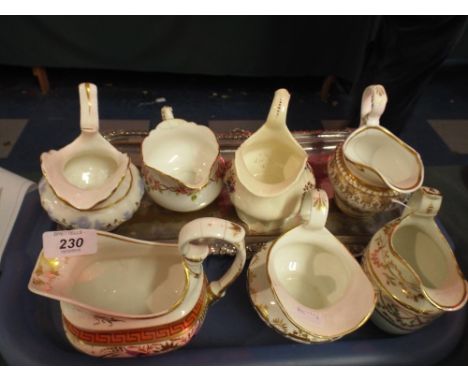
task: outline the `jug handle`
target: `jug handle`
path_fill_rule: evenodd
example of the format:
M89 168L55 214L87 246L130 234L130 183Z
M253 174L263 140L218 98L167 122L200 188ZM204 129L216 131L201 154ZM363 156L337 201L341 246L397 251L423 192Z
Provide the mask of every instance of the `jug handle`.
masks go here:
M267 125L273 127L281 127L286 126L286 121L288 106L290 98L290 93L285 89L279 89L275 91L274 96L267 119Z
M385 89L382 85L369 85L364 91L362 96L361 107L361 117L360 126L380 126L380 118L385 110L386 105L388 100L387 95Z
M321 189L314 189L304 193L301 206L300 213L301 218L304 222L303 227L310 230L315 230L324 229L328 215L329 205L328 197L325 191Z
M161 108L161 116L163 121L170 120L174 119L173 108L169 106L165 106Z
M442 201L442 195L439 190L429 187L423 186L411 196L405 208L402 213L403 217L413 213L419 216L423 216L432 218L436 216L440 208Z
M97 133L99 130L98 100L97 97L97 88L95 84L89 83L81 83L79 86L80 112L80 123L81 131L87 133Z
M224 296L226 288L232 284L241 273L246 262L245 233L244 229L239 225L222 219L207 217L197 219L190 222L183 227L179 234L179 249L189 270L195 277L199 277L203 272L203 262L210 253L209 245L209 241L218 240L225 241L235 246L237 250L234 260L230 267L220 279L210 282L207 291L209 304Z

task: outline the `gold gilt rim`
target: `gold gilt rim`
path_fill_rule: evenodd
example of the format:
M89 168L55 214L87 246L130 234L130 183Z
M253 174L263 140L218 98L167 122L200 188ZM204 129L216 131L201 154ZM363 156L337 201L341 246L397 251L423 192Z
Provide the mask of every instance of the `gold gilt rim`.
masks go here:
M350 184L361 192L369 194L369 191L380 196L397 197L400 193L392 189L388 188L371 185L362 180L354 175L347 167L344 160L343 143L340 143L337 147L334 154L336 159L336 163L338 168L338 172L337 176L345 178Z
M198 192L209 186L212 180L211 175L213 171L213 167L218 163L220 158L221 158L220 152L219 150L217 158L216 159L212 165L210 169L210 177L209 177L207 182L200 187L192 187L187 185L183 182L177 179L172 176L161 171L156 169L153 167L146 165L143 161L142 165L146 168L157 173L157 175L161 178L166 177L177 184L178 187L181 187L189 189L193 191L194 192ZM162 180L160 182L166 186Z
M413 186L403 188L397 187L401 190L410 192L412 190L418 187L422 180L423 172L423 166L421 158L418 152L404 142L400 139L389 132L383 127L378 125L379 126L367 126L362 129L359 133L372 129L383 133L389 137L406 150L415 156L417 160L419 170L419 174L417 180ZM386 183L381 174L365 164L351 160L350 158L346 157L346 160L354 164L354 165L363 167L371 171L377 175L384 183ZM348 142L344 141L343 146ZM363 183L367 183L365 180Z
M76 326L68 319L62 314L62 320L65 331L77 342L96 347L108 347L114 345L104 344L97 344L93 342L83 340L78 338L72 333L68 329L63 321L67 321L69 325L81 330L94 333L99 333L102 331L85 330L80 328ZM206 293L204 293L197 302L203 299L203 305L195 321L196 321L198 325L205 315L209 305ZM176 334L163 337L158 339L156 342L171 340L185 335L193 329L193 325ZM147 341L143 341L128 343L124 343L116 346L131 346L142 345L152 343L156 341L152 340L149 340ZM190 311L181 319L177 320L178 322L182 320L192 312ZM119 329L114 332L125 332L125 329ZM141 328L144 329L150 329L158 327L159 325L155 327ZM106 331L105 334L112 333L112 331ZM169 324L163 324L162 327ZM137 329L128 329L131 330L139 330Z
M266 262L265 262L267 281L277 303L280 309L287 318L296 326L300 329L307 333L311 333L299 324L293 319L291 318L289 314L284 307L281 301L278 297L274 288L272 282L270 275L268 271L268 264L272 248L273 248L278 240L284 236L287 232L274 241L268 250L267 255ZM358 324L352 328L345 331L334 336L326 336L317 334L313 334L313 336L318 338L329 339L338 337L342 337L357 330L366 323L372 314L375 308L377 300L377 297L375 292L372 287L373 295L373 302L372 307ZM343 244L338 240L341 245L348 252L349 252ZM357 261L353 256L352 260Z
M436 312L416 308L403 301L395 295L387 288L376 274L371 264L371 262L364 253L364 257L366 260L366 265L365 266L369 271L371 277L378 285L379 289L383 291L388 296L392 298L392 300L402 307L415 313L421 314L430 315L434 314Z
M428 294L420 277L416 272L404 258L398 254L393 245L393 237L395 233L398 229L403 221L411 216L410 214L400 219L399 223L392 226L390 231L388 234L389 249L391 254L399 259L416 279L422 292L432 305L441 310L446 311L450 311L457 310L465 301L467 297L467 285L464 277L459 266L455 256L450 246L451 245L447 245L448 252L454 262L457 272L460 276L463 282L463 295L460 301L455 304L446 306L438 303L433 300ZM446 242L445 238L440 232L438 227L436 227L436 234L440 240Z
M165 310L157 314L145 315L125 315L113 313L112 315L116 317L120 317L129 319L133 319L156 318L172 312L183 302L188 292L190 284L190 272L186 264L182 260L181 264L185 275L184 282L184 288L181 295L173 305ZM128 243L139 244L143 244L151 246L156 246L155 242L141 240L128 238L102 231L96 231L97 235L107 237ZM47 297L55 299L53 296L46 291L38 290L34 288L40 294ZM43 248L41 251L38 258L39 259L53 260L45 257ZM91 310L88 304L77 304L75 301L75 305L84 307L86 309ZM54 259L59 261L57 268L60 264L60 259L56 258ZM69 259L66 255L63 259ZM35 265L33 273L37 267Z
M116 187L112 190L110 194L92 205L91 207L87 208L79 208L75 206L64 197L60 195L54 188L47 177L47 173L43 167L43 163L42 154L40 157L40 161L42 173L44 177L56 196L65 203L77 210L83 211L87 211L91 210L99 204L107 199L115 193L117 189L122 183L129 170L131 162L127 154L121 154L126 156L127 161L126 168L123 176L120 179ZM85 192L88 191L75 186L68 182L64 176L63 177L66 182L72 186L81 190ZM63 171L62 174L63 176Z
M109 208L113 207L119 203L123 200L129 195L131 191L134 186L133 181L134 180L133 175L131 168L127 171L130 175L131 179L129 187L126 192L122 197L110 204L106 206L84 210L80 210L80 211L89 212L100 211ZM58 199L71 208L76 209L76 207L75 207L65 200L61 198L56 194L55 190L51 187L49 183L48 184L48 185L51 191ZM118 189L115 189L109 197L113 195L116 191Z
M185 280L184 288L181 295L177 301L171 307L164 311L155 315L147 316L150 317L159 317L166 314L170 313L176 309L184 300L188 292L190 284L190 272L187 266L184 261L180 261L184 271L185 277L184 282ZM150 241L137 240L130 240L125 237L118 235L113 235L103 231L100 231L96 233L102 236L111 237L118 240L126 242L143 244L150 245L155 245L155 243Z
M175 178L171 175L167 174L160 170L148 165L144 160L143 153L143 145L145 141L150 138L152 132L157 130L157 126L149 132L147 136L141 141L140 146L140 151L142 154L142 163L145 167L154 171L160 175L167 177L173 181L180 186L196 191L200 191L209 185L211 175L216 164L218 164L219 160L221 156L221 149L215 133L208 127L203 125L199 125L193 122L184 121L188 124L192 123L196 126L201 126L207 129L209 133L213 136L217 145L217 154L213 162L210 167L209 173L210 175L207 182L203 186L199 187L192 187L187 185L180 180ZM164 120L160 123L165 122Z
M249 277L250 271L250 266L247 271L247 281L246 279L248 293L250 302L254 309L266 325L275 331L279 334L288 338L294 340L307 344L315 344L328 343L337 340L342 337L336 337L324 338L320 336L313 335L306 331L307 335L314 339L318 339L319 341L308 340L307 338L301 337L296 335L292 333L288 333L281 330L270 322L269 318L257 305L253 300L250 287Z

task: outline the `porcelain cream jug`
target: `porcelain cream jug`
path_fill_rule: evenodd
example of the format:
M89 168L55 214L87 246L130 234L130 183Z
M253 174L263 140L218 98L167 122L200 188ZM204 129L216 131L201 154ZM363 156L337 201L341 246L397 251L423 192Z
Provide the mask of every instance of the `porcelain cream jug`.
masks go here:
M41 169L49 185L58 197L76 209L81 210L89 210L110 197L121 184L128 172L130 161L128 156L120 152L101 136L99 132L97 89L94 84L82 83L79 87L81 122L81 133L78 138L68 145L57 151L52 150L41 155Z
M222 170L219 145L213 132L207 127L180 119L174 119L171 107L162 107L162 121L144 140L141 148L143 159L142 173L145 180L147 192L156 203L167 209L180 212L187 212L202 209L214 201L221 191L222 187Z
M359 328L368 320L374 309L375 303L375 295L372 285L356 260L338 239L325 228L328 211L328 201L326 193L322 190L314 190L305 194L305 199L300 211L305 223L285 233L273 243L263 259L251 260L256 264L263 263L263 270L258 267L249 267L249 287L252 300L263 318L274 327L279 318L284 324L284 330L279 329L288 337L306 343L333 341ZM262 277L264 286L260 287Z
M344 162L342 144L340 144L333 153L328 163L328 176L333 187L334 191L334 200L339 209L347 215L352 217L361 218L381 212L394 209L397 203L406 201L408 195L400 193L389 188L375 187L367 185L349 171Z
M334 188L336 203L340 209L348 215L356 217L362 217L395 208L397 203L406 201L409 195L421 186L424 178L424 168L419 154L413 149L389 131L380 125L380 118L385 109L387 98L385 90L381 85L371 85L365 89L362 99L361 112L361 126L348 136L344 143L338 146L328 165L329 178Z
M130 219L138 209L144 193L144 186L143 181L136 166L131 162L128 171L122 182L110 197L89 210L78 210L58 197L44 177L39 183L39 189L41 205L46 211L51 219L66 229L89 228L106 231L111 231L124 222Z
M278 89L275 94L267 120L264 125L239 146L236 151L233 163L229 162L226 167L225 180L231 201L235 207L238 215L248 226L250 231L261 233L285 230L299 223L298 216L302 195L315 186L315 179L307 160L307 154L291 134L286 124L286 117L290 95L286 89Z
M50 218L65 228L91 228L108 231L112 230L122 223L130 219L138 208L144 193L144 185L138 170L130 161L128 156L120 152L104 139L99 132L99 125L97 95L97 89L95 85L88 83L82 83L79 87L81 118L81 135L71 143L58 151L53 150L41 155L41 166L44 175L39 184L39 189L41 204L48 214Z
M434 219L441 205L442 197L439 191L433 188L422 187L411 198L401 217L390 222L374 235L364 253L363 267L374 285L378 298L376 309L372 319L377 326L390 333L402 334L411 332L423 327L445 312L461 309L467 302L467 284L459 268L453 252Z
M419 154L412 148L392 133L380 125L380 117L384 111L387 100L385 89L380 85L371 85L365 89L362 99L361 112L361 126L352 133L343 144L343 152L346 165L353 175L372 186L389 188L397 192L410 193L418 189L422 184L424 176L424 168Z
M147 354L156 354L175 349L186 344L200 327L209 304L222 297L226 289L242 271L246 257L243 228L231 222L215 218L200 218L187 223L180 231L178 245L165 244L138 240L98 231L98 253L91 255L48 259L41 253L32 274L29 285L31 291L46 297L60 300L64 316L64 327L71 342L80 350L96 356L105 356L112 352L114 356L128 357L134 355L135 348L143 342L153 350ZM203 269L203 260L210 254L209 243L213 240L226 241L238 249L231 266L219 280L207 282ZM105 323L110 325L96 326L96 316ZM121 349L115 354L116 346Z

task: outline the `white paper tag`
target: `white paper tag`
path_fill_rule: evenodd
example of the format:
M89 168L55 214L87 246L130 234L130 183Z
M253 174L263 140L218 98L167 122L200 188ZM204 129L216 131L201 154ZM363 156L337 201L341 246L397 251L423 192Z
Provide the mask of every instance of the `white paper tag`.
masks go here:
M78 229L74 230L52 231L43 233L43 246L44 256L48 258L52 258L72 256L77 256L95 254L97 251L97 234L95 230L91 229Z

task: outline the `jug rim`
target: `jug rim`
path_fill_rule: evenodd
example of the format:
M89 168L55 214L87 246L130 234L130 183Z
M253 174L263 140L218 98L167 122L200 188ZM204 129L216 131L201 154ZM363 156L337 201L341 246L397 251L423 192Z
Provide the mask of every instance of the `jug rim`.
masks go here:
M357 166L363 167L370 171L379 177L383 183L393 190L399 192L409 193L414 191L420 187L423 181L424 175L424 166L420 155L417 151L384 127L380 125L366 125L359 127L349 135L342 145L342 149L345 166L347 161ZM377 130L393 140L412 155L413 155L416 160L419 170L417 179L414 184L408 187L396 187L389 183L381 173L370 166L364 163L351 159L345 152L350 141L358 135L367 130ZM359 180L368 186L374 186L364 179L359 178Z
M265 273L263 276L266 281L266 256L267 248L263 247L253 258L247 270L247 275L246 280L249 299L251 304L265 324L284 337L289 338L295 341L308 344L320 342L321 343L328 343L339 339L341 337L325 337L307 332L304 333L314 340L307 340L297 334L299 333L285 331L276 326L272 321L273 317L270 316L269 311L265 309L264 305L255 301L253 296L260 292L251 285L256 281L252 281L252 278L258 276L258 271L254 273L252 269L254 259L257 259L256 267L260 266L265 269L259 273ZM293 322L285 315L283 309L278 305L276 305L281 313L289 321L292 326L295 326ZM270 287L271 296L269 301L276 300ZM258 260L260 256L263 258L263 264L258 265ZM266 247L271 247L273 241L265 244ZM298 326L296 328L302 331Z
M64 154L60 151L66 149L81 137L81 134L72 142L58 150L51 150L44 152L40 155L40 165L42 174L45 179L57 197L65 203L80 211L86 211L91 210L98 205L106 200L117 191L124 180L130 167L131 161L128 155L120 152L116 153L119 158L124 158L123 162L119 160L115 161L115 156L109 155L104 155L104 157L112 159L117 166L116 170L108 177L110 178L121 172L122 172L117 182L113 182L113 186L102 195L99 199L95 200L91 203L87 203L83 206L78 206L69 200L70 194L79 193L96 193L106 188L109 183L105 182L100 186L93 188L87 190L74 185L67 180L64 174L64 167L73 159L82 157L87 155L73 155L67 158L63 158ZM46 163L50 161L62 166L58 172L58 178L53 180L54 176L50 177L48 170L52 168ZM61 189L64 187L57 187L57 182L65 184L65 190ZM58 161L53 158L59 156Z
M404 308L418 314L433 314L433 311L424 309L420 309L413 306L401 300L401 298L397 296L387 288L383 281L379 278L374 269L369 259L366 266L369 271L371 275L372 280L375 280L378 285L379 289L388 296L392 298L396 303L400 305Z
M450 311L459 309L466 301L468 293L468 289L467 284L452 249L448 243L446 243L446 239L437 226L435 222L432 221L436 228L435 233L439 239L438 242L445 243L446 251L442 251L451 258L455 267L455 271L463 282L463 295L460 301L455 304L449 305L444 305L437 302L431 297L427 291L427 289L432 289L425 286L421 278L405 258L398 254L393 244L394 236L400 227L402 222L412 217L414 213L411 213L405 216L395 219L395 223L391 228L388 234L389 251L393 256L397 257L410 272L418 283L420 289L426 299L434 306L438 309L444 311Z
M133 180L133 175L130 169L131 162L129 159L126 171L115 187L108 196L103 199L96 202L90 207L86 208L79 208L72 204L67 198L62 195L53 187L48 178L47 172L43 170L42 173L43 177L50 187L51 190L55 196L65 204L70 207L76 209L80 211L96 211L105 209L113 206L125 198L129 194ZM96 208L95 207L104 202L116 193L118 189L123 183L127 176L131 177L130 185L126 192L124 196L113 202L107 206ZM82 191L87 191L80 188L70 184L72 186L77 188ZM40 159L41 165L42 170L42 154Z
M311 333L310 330L305 328L294 319L291 316L284 306L275 289L270 270L271 256L272 251L278 242L287 234L296 229L307 229L300 225L285 232L279 237L274 240L271 244L266 255L265 265L266 269L266 280L279 308L291 323L312 336L323 339L335 339L344 336L357 330L366 323L374 311L377 300L377 296L370 282L365 274L364 275L365 279L369 282L373 297L371 305L371 309L369 309L361 320L351 328L339 333L331 335L322 335L315 333ZM331 235L332 237L336 239L336 242L341 249L340 253L347 253L352 259L346 258L348 264L354 261L359 269L357 271L361 270L364 273L361 269L359 264L355 258L349 252L349 250L324 227L317 229L313 231ZM313 309L306 306L307 309L318 311L322 311L333 308L333 305L328 307L317 309ZM335 303L335 304L342 300L346 296L345 292ZM293 297L295 301L297 300Z
M127 319L145 319L162 317L176 310L184 301L190 289L190 272L182 256L180 256L180 265L182 266L184 281L184 289L176 301L169 307L157 313L139 314L124 313L105 308L99 308L88 303L81 302L75 298L59 292L55 293L46 288L38 288L35 286L44 284L38 278L43 271L39 271L44 262L53 269L58 267L61 261L66 265L72 260L76 262L81 259L78 257L66 257L61 260L57 258L49 259L45 257L44 251L42 248L32 271L28 285L28 289L32 292L39 295L56 300L72 304L88 311L113 317L121 317ZM119 241L156 247L165 247L170 248L179 254L177 244L172 244L135 239L128 237L103 231L96 231L97 235ZM94 255L88 255L83 257L88 259ZM157 250L154 254L149 255L157 257ZM127 255L126 258L139 255ZM73 264L68 266L73 268ZM90 264L94 263L91 259Z
M154 171L161 176L169 179L182 187L195 191L201 190L208 186L213 175L212 174L221 157L221 148L217 139L216 135L209 127L177 118L172 119L168 119L161 122L153 129L149 133L142 141L140 145L140 151L142 155L142 166ZM151 139L156 142L160 139L155 136L159 127L165 128L163 124L170 124L176 122L188 126L192 128L202 129L204 133L210 133L217 147L217 153L207 171L208 176L201 186L190 185L183 181L169 174L154 166L149 165L145 159L145 154L144 145L150 144L147 142L153 143Z
M339 170L344 178L355 188L364 193L370 194L374 194L386 196L398 196L398 192L390 188L381 187L367 183L360 178L353 174L346 165L344 156L343 147L343 143L340 143L337 147L334 154L338 170Z

